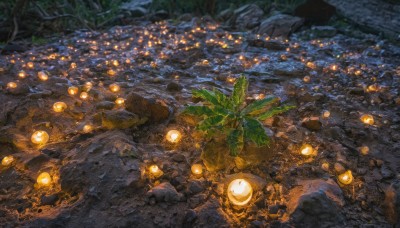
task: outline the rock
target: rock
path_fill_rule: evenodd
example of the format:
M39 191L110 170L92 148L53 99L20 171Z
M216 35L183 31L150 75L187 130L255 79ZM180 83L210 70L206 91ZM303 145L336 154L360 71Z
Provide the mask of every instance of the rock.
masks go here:
M133 127L138 126L145 123L147 120L147 118L141 118L137 115L132 113L125 110L109 110L111 111L106 111L102 112L102 127L109 129L124 129Z
M96 104L96 109L99 110L110 110L114 108L115 104L114 102L107 101L103 101Z
M328 22L329 20L334 14L336 10L333 6L327 3L322 0L308 0L303 4L299 5L295 10L294 14L299 17L305 18L306 23L307 22L320 24L321 22L322 24Z
M322 126L322 124L319 117L307 117L302 120L302 126L308 128L306 129L317 131L315 130L320 130Z
M346 171L345 167L341 164L337 162L334 164L334 169L337 174L340 174Z
M337 31L334 27L330 26L314 26L311 28L311 32L313 36L313 37L322 38L328 38L332 37L336 35Z
M188 185L188 189L191 194L197 194L204 191L205 190L203 181L197 180L191 180L193 181L189 181Z
M258 34L264 34L268 35L272 37L287 37L292 33L302 26L303 22L301 18L283 14L279 14L272 16L262 21L257 31Z
M337 8L336 9L338 14L346 18L351 22L355 24L359 25L359 27L367 32L382 33L385 35L394 39L399 39L400 23L400 5L386 1L376 0L361 0L357 1L335 0L326 0L326 2Z
M264 14L263 10L258 6L255 4L248 4L239 8L234 11L234 15L235 21L234 25L238 28L243 29L251 29L259 25L261 19Z
M182 154L179 154L177 153L172 156L172 160L176 162L181 162L186 161L186 157Z
M168 82L167 88L166 86L167 91L172 92L178 92L182 90L183 88L183 86L178 83L174 82L170 82L169 84Z
M150 95L146 96L138 94L139 93L131 92L127 97L125 102L127 110L133 113L137 114L142 117L148 117L150 121L155 122L160 122L166 120L172 112L165 101L160 98L155 98Z
M397 224L397 226L396 227L400 225L400 180L395 180L385 191L385 197L383 205L384 213L385 211L385 216L389 222L393 224Z
M197 214L197 218L195 222L193 227L230 227L230 224L233 224L228 215L223 211L218 202L215 198L209 199L206 203L199 207L194 210Z
M223 21L225 21L232 17L234 14L234 10L230 8L223 10L217 15L217 19Z
M191 209L190 209L186 212L183 222L183 224L182 224L184 228L189 228L194 226L192 225L197 218L197 215L195 211Z
M59 198L57 194L53 194L48 196L43 195L41 198L41 205L54 205L57 201Z
M177 192L175 188L168 182L164 182L154 187L148 191L146 195L148 199L149 198L153 197L155 198L157 202L165 202L174 203L179 201L183 198L182 194Z
M119 7L124 10L128 10L128 11L136 9L137 7L141 7L146 8L150 7L153 1L154 0L130 0L132 1L126 2Z
M287 213L282 220L293 226L298 227L331 227L344 225L345 218L341 208L344 204L344 201L341 188L331 179L327 181L317 179L315 180L302 180L298 181L298 186L290 190L288 198L289 198L287 205Z
M303 77L305 72L305 68L303 64L299 62L280 62L273 65L273 73L279 76L298 77Z

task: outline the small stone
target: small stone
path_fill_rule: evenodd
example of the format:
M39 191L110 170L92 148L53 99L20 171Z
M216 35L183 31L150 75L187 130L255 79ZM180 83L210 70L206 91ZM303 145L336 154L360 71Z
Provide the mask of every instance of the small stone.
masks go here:
M172 156L172 160L176 162L182 162L186 160L186 157L182 154L175 154Z
M125 110L108 110L110 111L105 111L101 113L102 127L109 129L123 129L130 128L135 126L139 126L147 121L147 118L141 118L137 115L132 113Z
M204 186L203 185L202 181L193 180L195 181L190 181L188 185L188 190L193 194L197 194L205 190Z
M57 194L53 194L48 196L43 195L41 198L41 205L55 205L55 204L59 198Z
M320 130L322 126L322 124L319 117L307 117L302 120L302 126L303 126L310 130Z
M334 165L334 169L336 173L340 174L346 171L345 167L341 164L339 163L335 163Z
M166 86L167 91L172 92L178 92L182 90L183 88L183 86L175 82L170 82L169 84L168 82L167 88Z
M182 194L177 192L175 188L168 182L164 182L154 187L147 192L146 196L149 198L153 197L155 198L157 202L169 202L174 203L179 201L183 198Z
M159 98L154 97L151 95L143 95L133 92L127 96L126 102L125 100L126 109L131 112L136 114L142 117L149 117L150 121L159 122L166 120L169 116L171 112L170 108L165 101Z

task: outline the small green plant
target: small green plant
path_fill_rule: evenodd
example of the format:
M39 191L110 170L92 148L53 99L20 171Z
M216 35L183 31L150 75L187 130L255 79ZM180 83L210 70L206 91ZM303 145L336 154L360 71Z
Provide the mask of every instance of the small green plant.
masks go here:
M195 90L192 93L193 97L204 99L204 105L200 106L190 106L186 107L183 113L200 117L202 120L198 123L197 129L204 132L207 137L213 137L217 133L225 137L229 147L230 155L237 156L243 149L246 141L252 141L258 146L268 145L270 141L261 122L262 121L275 115L283 113L290 109L294 108L294 106L282 106L270 107L280 102L277 97L270 97L255 101L248 105L245 102L248 86L248 82L245 76L241 76L234 85L233 92L229 97L217 90L210 91L205 89Z

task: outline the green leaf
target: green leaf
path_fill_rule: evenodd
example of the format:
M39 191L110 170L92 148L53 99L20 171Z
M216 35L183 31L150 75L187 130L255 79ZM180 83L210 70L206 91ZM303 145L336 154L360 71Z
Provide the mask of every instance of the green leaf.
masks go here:
M243 132L243 128L241 126L236 129L232 130L229 134L227 138L227 141L229 148L231 156L236 156L243 150L244 144Z
M250 115L256 115L260 114L265 111L266 106L273 104L279 101L279 98L275 97L268 97L270 98L265 98L261 100L257 100L248 105L247 107L242 110L242 114L245 115L249 114Z
M248 87L248 82L245 76L242 75L237 81L234 86L231 99L232 99L233 104L237 109L245 100Z
M192 96L197 98L201 98L207 102L211 103L213 105L220 105L218 100L215 94L211 91L204 89L200 89L202 90L193 90L192 92Z
M248 140L253 141L257 146L261 146L265 145L269 143L269 138L265 131L265 130L262 124L257 120L253 118L247 118L249 117L245 118L244 117L244 122L243 126L244 132L244 137Z
M231 101L226 95L219 91L215 89L214 88L213 93L214 93L216 98L217 98L218 103L225 108L232 108L232 103Z
M258 120L262 120L261 121L274 116L278 114L284 113L285 112L291 109L295 108L295 106L281 106L273 108L257 117Z
M209 116L213 115L213 110L206 106L187 106L182 113L184 114L188 114L197 116L201 116L206 115L204 116Z
M212 116L207 118L200 123L197 128L202 131L206 131L212 128L214 128L222 126L225 120L225 116L219 115L215 115L217 116Z

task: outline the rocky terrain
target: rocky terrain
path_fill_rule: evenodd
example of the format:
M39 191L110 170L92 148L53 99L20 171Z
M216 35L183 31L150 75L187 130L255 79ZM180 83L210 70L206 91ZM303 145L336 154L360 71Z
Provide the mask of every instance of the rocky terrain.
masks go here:
M374 35L363 34L356 38L347 36L328 26L320 26L298 30L302 25L302 19L280 14L254 25L262 19L254 6L247 6L230 18L241 30L217 23L208 18L153 23L139 20L131 25L100 32L79 31L66 37L21 53L0 56L0 126L0 159L11 155L15 161L0 166L0 224L5 227L365 227L391 227L400 224L400 48ZM193 121L180 115L183 107L200 101L192 99L191 90L200 88L217 89L228 94L234 82L242 73L250 79L248 103L265 96L278 96L282 102L296 105L295 109L263 122L274 142L269 149L247 148L241 156L252 162L244 166L228 157L226 168L217 172L209 163L201 175L192 174L190 165L200 163L204 142L195 129ZM230 180L241 177L249 181L254 191L252 199L244 206L233 206L227 198L226 190ZM46 131L50 138L46 144L36 145L31 142L31 135L38 130ZM172 144L164 137L171 128L182 132L182 140ZM35 182L42 171L51 175L51 185L43 187ZM351 170L354 180L346 185L339 181L339 175ZM300 152L304 143L314 147L314 153L306 156ZM54 112L53 103L63 101L66 105L61 112ZM148 167L155 164L162 170L160 175L152 175ZM210 148L217 151L228 149L224 144ZM361 121L364 114L372 115L373 121ZM79 91L71 95L68 90L75 86Z

